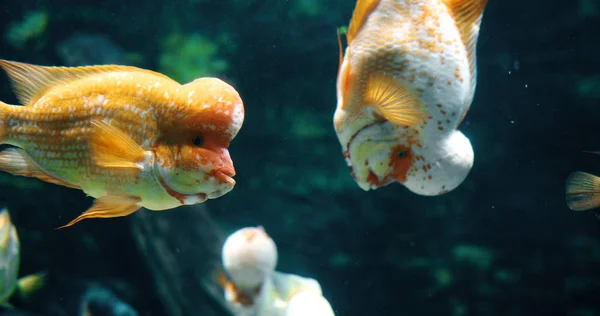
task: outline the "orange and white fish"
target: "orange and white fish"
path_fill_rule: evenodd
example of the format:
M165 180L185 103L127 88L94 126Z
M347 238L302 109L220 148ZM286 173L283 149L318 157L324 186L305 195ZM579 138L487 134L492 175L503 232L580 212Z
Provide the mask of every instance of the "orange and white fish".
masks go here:
M0 152L0 169L12 174L37 178L51 183L82 190L88 195L96 198L91 208L63 227L67 227L87 218L105 218L127 216L142 207L156 211L171 209L179 206L200 203L220 197L233 189L235 170L227 148L241 128L244 118L243 104L237 90L217 78L201 78L183 85L159 73L134 67L113 65L76 67L47 67L0 60L0 66L7 72L19 100L24 106L10 105L0 102L0 143L16 146Z
M431 196L449 192L461 184L472 168L474 155L470 140L457 129L467 112L473 99L476 85L476 45L486 0L358 0L346 35L348 45L344 55L340 44L340 65L337 82L337 106L334 117L334 126L354 179L363 190L376 189L396 181L401 183L414 193Z

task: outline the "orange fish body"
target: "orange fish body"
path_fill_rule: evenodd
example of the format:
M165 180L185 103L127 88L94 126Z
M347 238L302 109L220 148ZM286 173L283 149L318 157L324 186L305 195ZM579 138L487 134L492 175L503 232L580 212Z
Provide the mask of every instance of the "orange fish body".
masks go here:
M235 170L228 151L229 145L243 124L244 112L242 100L234 88L217 78L204 78L182 85L159 73L128 66L44 67L0 60L0 66L7 71L19 100L25 106L16 106L0 103L0 142L17 147L0 152L0 170L18 175L36 177L45 181L81 190L96 199L92 208L67 225L71 225L85 218L127 216L142 207L152 210L164 210L187 204L201 203L211 198L218 198L233 189Z
M375 189L393 182L401 183L413 192L423 195L438 195L452 190L462 183L472 167L474 155L469 139L457 129L468 110L473 99L476 83L475 48L486 0L358 0L347 34L348 46L340 61L337 85L337 106L334 118L334 125L347 162L358 185L364 190Z

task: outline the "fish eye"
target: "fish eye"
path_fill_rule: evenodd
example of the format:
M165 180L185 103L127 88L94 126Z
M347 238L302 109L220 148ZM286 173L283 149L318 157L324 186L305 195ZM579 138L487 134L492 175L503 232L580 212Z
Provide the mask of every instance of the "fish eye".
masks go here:
M198 147L203 145L203 140L202 136L196 136L193 140L193 144Z
M397 154L397 158L402 158L406 157L407 153L407 151L399 151Z

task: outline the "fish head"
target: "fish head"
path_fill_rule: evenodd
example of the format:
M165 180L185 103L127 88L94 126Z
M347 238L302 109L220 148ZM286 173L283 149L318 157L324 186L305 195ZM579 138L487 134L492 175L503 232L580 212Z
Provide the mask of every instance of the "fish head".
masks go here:
M231 191L236 183L233 177L236 173L229 151L230 144L240 130L244 120L244 109L242 100L236 90L228 84L217 78L201 78L182 86L181 92L183 97L182 103L188 103L184 110L176 114L177 118L169 127L161 131L162 137L155 149L156 162L159 175L165 186L179 194L186 195L206 194L206 198L212 199L217 198Z
M278 253L276 245L273 240L265 231L263 227L259 226L257 227L246 227L238 230L227 237L222 247L221 258L222 264L226 272L236 286L241 290L247 292L253 289L259 288L269 276L273 275L278 259Z
M410 133L411 129L395 125L388 122L382 122L373 124L363 129L356 134L349 143L346 158L354 179L363 190L373 190L394 182L400 183L414 193L426 196L438 195L451 191L463 182L473 165L473 151L469 141L462 133L456 131L441 141L430 144L417 136L420 134L416 132Z
M443 137L426 142L422 147L417 150L418 154L420 158L415 165L414 168L404 184L408 189L417 194L428 196L434 196L447 193L455 189L465 180L473 166L474 160L474 152L469 139L461 132L456 129L447 134Z
M413 146L407 137L403 137L395 132L395 126L387 122L377 122L362 129L352 137L349 143L345 154L347 162L352 171L352 175L357 184L365 191L372 190L382 187L395 181L405 183L408 172L412 167L416 158L413 152Z

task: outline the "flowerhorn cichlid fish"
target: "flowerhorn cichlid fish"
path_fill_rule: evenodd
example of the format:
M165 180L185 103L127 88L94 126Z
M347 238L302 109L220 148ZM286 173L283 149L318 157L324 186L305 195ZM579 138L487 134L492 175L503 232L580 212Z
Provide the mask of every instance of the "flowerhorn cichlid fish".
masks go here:
M442 194L453 190L463 182L472 168L474 155L470 140L456 129L465 116L473 99L476 85L476 45L486 0L358 0L346 35L348 45L344 55L340 44L340 64L337 81L337 106L334 117L334 126L353 177L362 190L376 189L396 181L401 183L414 193L429 196Z
M235 170L227 148L241 128L244 118L243 104L237 90L217 78L201 78L183 85L159 73L134 67L113 65L76 67L46 67L0 60L0 66L7 72L19 101L25 106L17 106L0 103L0 143L17 146L0 152L0 170L22 176L35 177L48 182L82 190L88 195L96 198L92 207L62 228L88 218L109 218L129 215L142 207L155 211L171 209L179 206L200 203L220 197L233 189Z
M578 171L570 174L566 181L566 201L567 205L571 210L580 211L584 211L594 209L600 207L600 177L584 172Z

